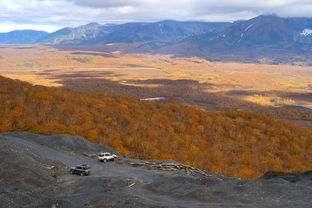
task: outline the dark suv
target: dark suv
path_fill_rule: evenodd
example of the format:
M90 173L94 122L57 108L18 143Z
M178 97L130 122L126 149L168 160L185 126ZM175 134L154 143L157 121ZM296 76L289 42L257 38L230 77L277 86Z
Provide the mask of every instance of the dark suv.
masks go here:
M70 173L73 174L77 174L83 176L89 175L91 171L90 167L85 164L81 164L83 165L78 165L74 167L71 167L70 169Z

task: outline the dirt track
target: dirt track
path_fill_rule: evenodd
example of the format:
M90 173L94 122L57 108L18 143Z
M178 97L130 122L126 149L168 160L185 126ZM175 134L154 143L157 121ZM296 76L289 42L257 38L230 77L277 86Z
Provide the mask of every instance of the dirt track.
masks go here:
M148 162L123 157L119 155L120 160L116 162L101 163L95 158L83 156L85 152L90 154L102 151L114 151L107 147L90 143L82 138L65 135L53 136L45 136L26 133L11 133L9 134L0 134L0 155L1 159L0 180L0 207L137 207L242 207L275 207L294 207L307 208L312 206L312 174L308 175L293 183L280 178L266 179L260 179L253 181L248 181L237 179L227 178L208 172L194 176L184 170L160 170L155 168L172 162L162 162L158 161ZM91 175L83 177L68 174L69 167L84 163L90 165L92 169Z

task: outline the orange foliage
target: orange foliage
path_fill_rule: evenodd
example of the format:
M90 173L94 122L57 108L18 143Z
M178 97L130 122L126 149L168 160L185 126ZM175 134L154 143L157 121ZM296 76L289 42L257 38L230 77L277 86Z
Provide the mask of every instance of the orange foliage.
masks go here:
M26 131L45 134L68 134L82 136L93 142L108 145L129 156L135 156L146 159L171 159L194 166L233 177L252 178L259 176L269 169L280 171L300 171L312 169L312 135L310 130L300 128L266 116L248 111L229 110L225 111L204 111L196 108L171 104L162 104L154 102L142 101L127 97L116 97L102 93L92 93L76 92L71 90L36 86L23 82L0 77L0 131Z

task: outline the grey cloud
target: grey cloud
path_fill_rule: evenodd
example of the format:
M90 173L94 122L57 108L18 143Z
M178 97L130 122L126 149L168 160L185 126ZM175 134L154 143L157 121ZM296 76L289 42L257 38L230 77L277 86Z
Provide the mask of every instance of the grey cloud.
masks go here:
M261 14L270 14L274 13L283 16L312 16L312 0L221 0L13 0L1 0L0 9L0 22L9 22L13 24L38 25L52 25L60 27L65 26L76 26L90 22L109 23L120 23L132 21L156 21L165 19L184 20L221 21L231 21L239 19L246 19L254 17Z
M249 1L243 0L214 0L206 1L194 0L198 3L193 4L192 6L195 13L201 14L210 12L215 13L222 13L224 14L229 13L233 13L248 12L256 14L263 13L274 13L279 14L285 8L290 9L302 5L307 5L312 4L312 0L259 0L247 0ZM300 13L299 9L296 13Z
M78 5L91 7L98 8L105 8L114 7L133 6L137 6L143 3L145 1L135 0L66 0L72 2L73 2Z

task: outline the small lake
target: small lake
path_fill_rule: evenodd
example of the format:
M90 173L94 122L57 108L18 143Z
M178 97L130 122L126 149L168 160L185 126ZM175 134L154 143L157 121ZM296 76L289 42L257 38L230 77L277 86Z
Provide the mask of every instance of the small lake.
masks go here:
M273 107L279 108L281 107L296 108L302 108L311 109L312 111L312 106L304 105L277 105Z
M156 101L165 99L165 97L154 97L152 98L142 98L139 100L144 101Z

